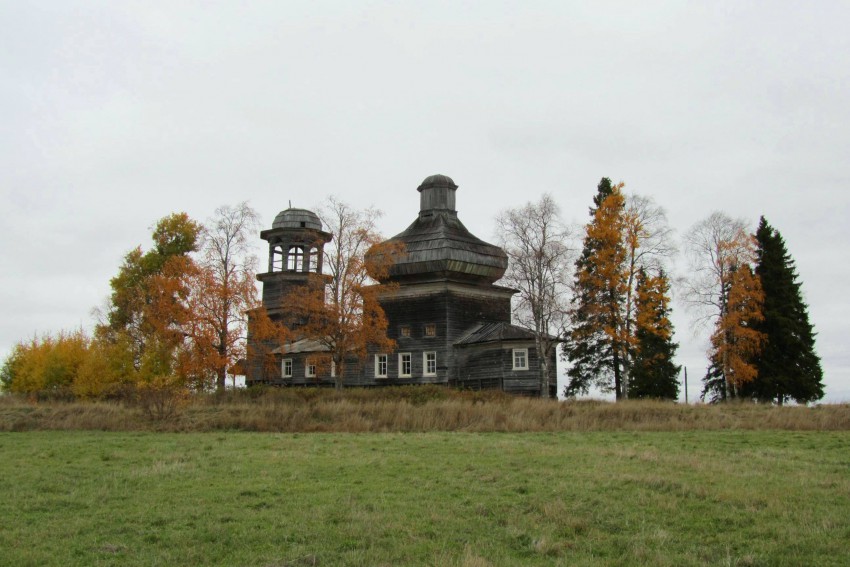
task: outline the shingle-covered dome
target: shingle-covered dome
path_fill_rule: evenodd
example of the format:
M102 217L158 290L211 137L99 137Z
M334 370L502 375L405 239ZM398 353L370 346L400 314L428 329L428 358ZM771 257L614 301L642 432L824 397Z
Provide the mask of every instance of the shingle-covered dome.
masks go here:
M391 238L389 242L402 242L405 247L405 255L390 268L388 280L433 279L457 279L492 283L502 277L507 267L507 256L501 248L483 241L471 234L458 218L455 209L455 192L458 186L446 175L434 175L425 179L417 190L421 193L419 217L403 232Z
M436 174L428 177L421 183L417 190L421 192L423 189L431 187L443 187L456 189L458 187L450 177L440 174Z
M308 210L296 208L289 208L279 213L276 217L272 225L273 228L309 228L317 230L322 230L322 224L318 216L313 212Z

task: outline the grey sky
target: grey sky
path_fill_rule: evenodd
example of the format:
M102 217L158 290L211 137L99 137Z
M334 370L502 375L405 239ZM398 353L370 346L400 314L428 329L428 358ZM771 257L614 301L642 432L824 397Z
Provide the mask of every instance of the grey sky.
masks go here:
M0 264L0 355L5 356L17 340L42 332L91 325L90 309L103 302L124 253L140 243L147 248L153 222L179 209L202 221L218 206L248 200L262 215L265 227L287 203L310 208L332 193L356 205L375 205L384 210L383 229L388 236L404 230L418 211L417 185L427 174L444 173L456 180L459 217L476 235L492 241L496 212L552 192L569 221L584 222L600 176L626 182L626 190L651 196L666 209L679 234L717 208L755 224L762 213L783 234L798 265L825 369L828 401L850 401L850 357L843 348L850 310L847 298L850 201L850 43L846 30L850 9L847 3L535 2L511 3L483 2L30 2L0 0ZM692 399L706 365L707 330L694 337L686 311L677 305L676 321L681 363L689 367Z

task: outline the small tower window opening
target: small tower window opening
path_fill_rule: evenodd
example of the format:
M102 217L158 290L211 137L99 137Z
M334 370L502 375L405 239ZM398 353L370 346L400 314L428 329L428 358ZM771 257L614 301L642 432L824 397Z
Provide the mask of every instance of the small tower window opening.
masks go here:
M426 324L424 328L424 336L427 337L435 337L436 335L436 324Z
M283 271L284 261L284 253L282 247L278 246L274 246L272 249L270 261L270 271L275 272Z
M315 273L319 273L319 252L318 248L314 247L310 249L309 264L309 271Z
M292 271L303 271L304 267L304 248L301 246L290 246L289 248L287 262L287 270Z

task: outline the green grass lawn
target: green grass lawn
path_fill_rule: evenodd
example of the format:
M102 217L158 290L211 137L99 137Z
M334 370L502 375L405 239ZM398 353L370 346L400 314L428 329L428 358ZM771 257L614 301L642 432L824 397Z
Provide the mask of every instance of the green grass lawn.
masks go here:
M493 433L355 434L153 433L37 432L1 434L0 565L223 565L256 566L357 565L850 565L850 432L704 432L503 434Z

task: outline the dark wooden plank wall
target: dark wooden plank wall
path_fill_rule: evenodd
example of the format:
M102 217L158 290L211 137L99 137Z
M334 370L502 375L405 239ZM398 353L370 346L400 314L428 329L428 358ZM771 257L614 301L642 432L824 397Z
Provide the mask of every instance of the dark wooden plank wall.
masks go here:
M539 359L532 343L490 343L458 348L459 379L455 382L458 387L476 390L483 389L501 389L509 393L536 396L540 393L539 366ZM529 370L513 370L513 348L528 348Z

